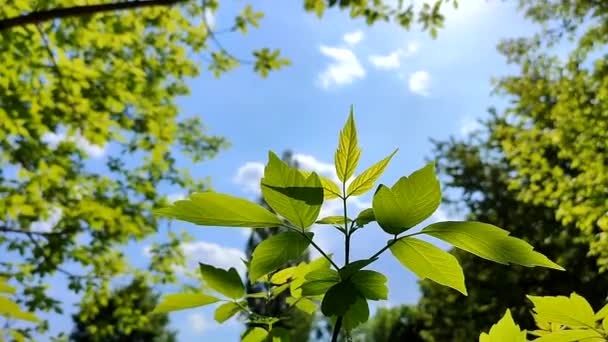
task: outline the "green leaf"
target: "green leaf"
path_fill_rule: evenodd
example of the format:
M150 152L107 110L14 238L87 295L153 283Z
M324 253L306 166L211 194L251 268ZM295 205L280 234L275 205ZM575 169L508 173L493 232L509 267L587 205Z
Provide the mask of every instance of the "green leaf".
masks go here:
M226 302L218 307L215 311L214 316L215 321L219 323L223 323L224 322L232 317L241 310L241 308L237 303L233 302Z
M486 259L503 264L508 264L513 263L528 267L541 266L559 270L563 270L563 268L550 260L544 255L533 250L533 247L526 242L517 238L509 236L509 232L489 224L478 222L465 222L447 221L432 224L424 228L422 232L447 242L459 248Z
M254 327L247 330L245 332L241 340L241 342L261 342L265 341L265 340L268 335L268 331L262 328L258 327Z
M294 274L295 269L296 271L296 266L292 266L281 270L273 274L271 278L270 277L270 282L273 284L282 284L286 283Z
M287 283L273 288L271 291L271 296L274 297L278 296L290 287L290 285L291 284Z
M194 293L177 293L163 296L162 300L155 308L152 313L158 314L181 310L203 306L215 303L219 301L219 299L215 297L209 296L204 294Z
M322 270L317 270L307 273L305 277L306 281L301 286L303 296L313 296L325 294L331 287L340 282L340 276L338 272L334 270L330 269L320 269Z
M16 294L16 289L6 283L6 279L0 277L0 293Z
M339 187L335 182L328 178L324 176L318 175L322 185L323 189L324 199L332 199L337 198L342 196L342 192ZM311 171L301 170L297 170L306 177L309 177L312 173Z
M0 296L0 316L4 316L9 318L28 321L33 322L38 322L41 320L32 313L23 311L22 311L18 304L6 297Z
M357 227L361 227L371 222L376 220L375 217L374 212L372 208L368 208L362 211L361 211L355 220L356 225Z
M347 280L348 281L343 281L332 286L326 293L323 299L321 307L322 313L326 316L343 316L355 302L357 298L361 296L351 281Z
M310 232L306 233L308 239L298 233L291 231L287 231L273 236L263 241L257 246L253 252L249 270L251 279L256 280L269 273L281 267L289 261L297 259L302 255L309 245L309 240L312 239L314 234Z
M264 175L261 182L263 188L261 188L264 199L272 209L295 225L301 228L306 228L311 226L318 217L323 200L324 194L320 179L316 173L311 173L307 178L296 169L290 167L276 156L273 152L269 152L269 161L265 168Z
M168 207L156 210L156 214L201 225L210 226L226 226L239 227L260 228L278 226L283 223L278 217L259 205L243 199L224 194L212 192L205 192L201 193L193 193L188 199L177 201L172 205Z
M320 220L316 221L317 224L327 224L344 225L344 216L330 216L323 218ZM347 222L351 222L351 220L347 218Z
M368 270L362 270L353 274L350 279L354 286L363 297L372 300L386 300L388 297L388 288L386 285L388 278L379 272Z
M369 307L366 299L358 295L353 305L349 308L343 318L343 326L345 330L350 331L354 329L360 325L366 322L369 318Z
M232 299L238 299L244 296L245 290L241 279L235 268L231 268L227 271L213 266L204 264L199 262L199 266L202 277L206 284L212 289Z
M358 146L357 133L353 116L353 107L351 106L349 117L344 127L340 133L338 149L335 154L335 165L337 176L342 182L346 182L353 174L359 162L361 150Z
M608 304L606 304L595 314L595 318L596 320L600 320L604 318L608 317Z
M398 149L397 149L387 157L373 165L355 178L349 186L347 192L347 196L357 196L363 194L371 189L374 185L374 184L382 174L384 170L389 163L393 156L397 153Z
M317 308L317 304L311 300L303 297L298 298L292 297L288 297L286 300L287 304L294 305L295 302L295 307L304 312L310 315L314 314L316 312Z
M573 327L595 327L595 319L593 310L589 303L581 296L573 292L570 297L562 296L526 296L534 305L534 311L542 321L545 321Z
M362 269L377 260L378 260L378 258L375 258L371 259L365 259L354 261L345 266L341 268L339 272L342 279L346 279L352 275L354 273Z
M512 318L510 311L507 309L505 314L501 320L497 323L493 325L488 333L481 333L479 338L479 342L527 342L526 335L526 331L521 331L518 325L516 325Z
M598 331L587 329L582 330L566 330L556 331L540 337L533 342L574 342L578 341L591 342L602 342L606 341Z
M315 271L328 270L330 269L330 262L324 257L322 256L308 263L303 262L299 264L294 272L294 276L290 286L290 291L292 296L297 298L302 296L302 291L301 287L306 282L305 277L310 273ZM328 256L331 258L331 255Z
M467 295L464 279L463 271L457 259L451 254L446 252L430 243L410 237L406 237L400 239L389 247L391 251L403 266L409 269L421 279L428 278L438 283L455 289L465 295Z
M441 192L439 182L436 177L434 169L434 163L430 163L421 169L416 171L409 176L400 178L390 189L383 185L378 188L373 198L373 208L376 220L383 230L390 234L398 234L420 223L430 216L439 206L441 199Z
M256 293L251 293L246 295L245 297L248 298L266 298L268 294L266 293L268 292L258 292Z

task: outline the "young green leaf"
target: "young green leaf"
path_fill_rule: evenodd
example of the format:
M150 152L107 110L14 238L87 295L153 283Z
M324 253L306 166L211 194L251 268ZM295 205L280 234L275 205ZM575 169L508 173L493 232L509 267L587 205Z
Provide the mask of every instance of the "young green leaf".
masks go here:
M264 175L261 182L261 188L264 199L272 209L298 227L303 228L309 227L314 223L318 216L323 202L324 192L320 179L316 173L312 173L306 178L299 170L290 167L276 156L273 152L269 152L269 161L265 168Z
M324 218L315 222L318 224L329 224L340 225L344 225L344 216L329 216ZM351 220L347 218L347 222L351 222Z
M335 182L328 178L324 176L318 175L322 185L323 189L324 199L332 199L337 198L342 196L342 192L339 187ZM313 173L311 171L301 170L297 170L302 174L307 178Z
M306 281L301 286L303 296L313 296L325 294L331 287L340 282L340 276L338 272L334 270L330 269L323 269L321 270L316 270L308 273L305 277Z
M0 277L0 293L2 293L15 294L16 290L15 288L7 284L5 278Z
M241 340L241 342L261 342L265 341L267 336L268 336L268 331L262 328L258 327L254 327L245 331L245 332Z
M39 318L32 313L24 311L22 311L18 304L6 297L0 296L0 316L4 316L10 318L19 320L23 320L33 322L40 322Z
M534 312L538 315L541 320L568 326L572 328L577 327L595 327L595 319L593 310L590 304L581 296L573 292L570 297L562 296L527 296L530 301L534 304Z
M310 315L314 314L316 312L317 308L317 304L309 299L302 297L298 298L292 297L288 297L286 300L287 303L291 305L295 305L295 307L304 312Z
M156 210L155 214L206 226L227 226L238 227L261 228L281 225L282 221L278 217L259 205L243 199L224 194L212 192L205 192L201 193L193 193L188 199L177 201L169 207Z
M606 304L595 314L595 318L596 320L600 320L604 318L608 317L608 304Z
M330 262L324 257L322 256L308 263L303 262L299 264L294 272L290 287L290 291L292 296L298 298L302 296L302 291L301 287L306 281L305 277L312 272L330 269ZM331 258L331 255L328 256Z
M322 313L326 316L343 316L347 311L355 302L357 298L361 296L351 281L346 280L334 285L327 291L323 299L321 307Z
M209 296L204 294L194 293L179 293L175 294L171 294L163 296L162 300L155 308L152 313L158 314L187 309L203 306L215 303L219 301L219 299L215 297Z
M509 236L509 232L492 225L484 223L471 221L467 222L447 221L432 224L424 228L421 232L447 242L459 248L486 259L503 264L508 264L513 263L528 267L539 266L560 270L564 269L550 260L542 254L533 250L533 247L526 242L517 238Z
M410 237L406 237L400 239L390 246L390 250L403 266L409 269L422 279L428 278L438 283L455 289L465 295L467 295L464 279L463 271L457 259L451 254L427 242Z
M365 259L354 261L345 266L340 269L339 273L341 278L345 279L349 278L352 274L362 269L377 260L378 260L378 258L375 258L371 259Z
M552 332L548 334L542 336L534 340L534 342L573 342L577 341L592 342L605 342L606 340L599 332L594 330L588 329L584 329L582 330L563 330Z
M210 288L232 299L239 299L245 294L244 286L240 277L235 268L231 268L228 270L217 268L213 266L204 264L199 262L199 268L203 279Z
M435 174L434 167L434 163L431 163L416 171L409 176L400 178L390 189L381 185L378 189L373 199L373 208L376 219L381 227L390 234L398 234L420 223L430 216L439 206L441 199L441 192L439 182Z
M367 224L371 222L376 220L375 217L374 212L372 208L368 208L362 211L361 211L355 220L356 226L358 227L362 227Z
M270 282L273 284L283 284L287 282L293 275L295 270L296 270L296 266L292 266L281 270L273 274L271 278L270 277Z
M314 233L306 233L309 239L305 238L300 234L292 231L288 231L273 236L263 241L257 246L253 252L249 270L251 279L256 280L265 275L279 268L289 261L297 259L302 255L309 245L309 240L313 238Z
M519 326L515 324L511 315L510 311L507 309L505 314L501 320L497 323L493 325L488 333L481 333L479 338L479 342L496 342L500 341L509 342L527 342L526 336L526 332L520 330Z
M343 318L343 326L345 330L350 331L354 329L360 325L366 322L369 318L369 307L366 299L361 296L358 296L355 301L353 305L348 309Z
M359 162L361 150L358 146L357 133L353 116L353 107L351 106L349 117L344 127L340 133L338 149L335 154L335 165L337 176L342 182L346 182L353 174Z
M271 291L271 295L272 297L276 297L282 293L289 288L290 284L288 283L281 285L273 288Z
M393 156L397 153L398 149L385 158L373 165L355 178L349 186L347 192L347 196L357 196L365 193L371 189L374 185L374 184L382 174L384 170L389 163Z
M368 270L361 270L353 274L350 278L350 280L354 286L363 297L372 300L384 300L388 299L388 288L386 285L388 278L379 272Z
M237 313L241 310L241 308L237 303L233 302L227 302L217 307L214 314L214 318L218 323L222 323L234 316Z

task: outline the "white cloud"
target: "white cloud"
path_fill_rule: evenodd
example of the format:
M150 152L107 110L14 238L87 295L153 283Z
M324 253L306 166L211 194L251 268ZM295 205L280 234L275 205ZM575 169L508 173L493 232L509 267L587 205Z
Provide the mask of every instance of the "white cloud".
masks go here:
M52 132L46 132L42 137L42 141L44 142L52 148L56 148L58 144L64 141L72 142L86 154L91 157L95 158L99 158L104 156L106 151L106 147L92 144L85 138L78 134L73 136L66 136L66 134L62 132L58 133Z
M243 186L243 187L246 192L250 192L258 194L260 193L260 181L263 176L264 168L264 164L260 162L247 162L237 170L237 175L232 179L235 184Z
M476 131L480 130L483 127L482 124L476 119L468 116L463 118L460 121L460 132L461 136L465 137Z
M354 32L346 33L343 37L344 41L350 45L355 45L362 41L363 37L363 32L359 30Z
M53 208L49 210L48 215L45 219L33 222L30 227L30 230L34 232L40 232L44 233L51 232L54 226L58 224L62 217L62 208Z
M416 71L410 75L409 80L409 88L412 93L424 96L430 96L430 76L428 72L424 71Z
M190 327L192 331L193 332L200 335L204 332L209 330L213 323L200 313L193 313L188 315L187 319L189 323Z
M405 49L397 49L393 51L386 55L370 55L369 58L370 63L375 67L379 69L386 70L398 69L401 65L401 60L406 57L409 57L413 55L418 51L419 47L419 42L410 42Z
M387 55L373 55L369 56L369 60L376 68L386 70L395 69L399 68L401 64L400 62L401 54L402 56L401 50L396 50Z
M318 76L321 87L325 89L329 88L332 86L339 86L349 84L358 79L365 78L366 72L356 56L351 50L347 48L331 47L323 45L319 47L322 54L333 60Z
M210 264L218 267L227 269L234 266L241 275L245 274L245 266L241 259L246 259L245 254L239 249L222 246L218 244L202 241L182 243L181 247L186 258L186 271L192 270L198 268L198 262L202 262L206 264Z

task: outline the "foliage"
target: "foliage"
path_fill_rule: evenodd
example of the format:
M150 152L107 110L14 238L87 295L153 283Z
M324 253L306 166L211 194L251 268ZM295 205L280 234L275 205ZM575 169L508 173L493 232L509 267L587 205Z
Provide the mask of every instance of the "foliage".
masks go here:
M543 342L604 341L608 341L608 303L596 313L587 300L573 292L570 297L562 296L546 296L542 297L527 296L534 306L533 315L537 325L537 329L528 333L537 337L532 341ZM489 333L481 333L479 342L507 341L520 342L527 342L526 331L519 328L512 319L508 309L503 318L490 329Z
M498 48L509 62L519 67L517 74L501 78L496 83L498 93L509 99L510 103L497 119L493 137L504 153L515 172L509 186L517 190L521 199L531 203L544 205L554 209L559 220L566 224L573 223L589 237L592 254L599 256L598 263L602 270L608 267L608 203L605 198L608 185L608 66L605 51L608 41L608 4L604 1L546 1L520 0L520 6L527 16L542 27L542 31L532 37L504 40Z
M138 342L152 341L157 342L176 342L175 332L168 330L169 318L165 315L148 315L155 307L158 302L158 297L142 278L136 278L128 285L114 290L104 305L100 305L93 315L86 309L72 316L76 325L70 336L69 340L75 342L93 342L97 341L112 342L125 342L129 341Z
M479 137L469 141L449 141L436 143L434 157L447 187L452 195L446 198L447 205L456 206L468 213L467 219L486 222L499 226L535 246L544 254L564 267L566 272L554 272L544 269L531 269L515 266L511 268L477 258L461 250L456 249L449 252L458 259L466 278L468 291L468 297L460 296L457 292L426 280L421 282L422 295L418 307L419 320L424 324L417 323L417 328L427 341L471 341L477 338L479 331L486 331L509 308L513 317L523 329L530 329L535 325L529 313L529 304L525 299L526 294L539 295L549 294L567 295L574 289L584 296L595 306L602 304L608 293L608 278L598 273L595 258L588 257L588 244L580 236L580 231L572 224L565 225L555 219L553 209L541 204L537 205L520 200L516 191L507 189L513 169L492 142Z
M189 161L198 162L211 158L227 145L224 138L210 135L199 117L180 116L175 99L190 93L185 79L198 76L205 69L218 77L240 65L249 65L261 76L290 64L277 49L263 47L253 50L250 58L233 56L218 40L219 33L245 32L260 25L263 14L248 5L235 15L233 24L225 28L215 28L210 21L221 4L216 0L86 1L82 0L15 0L0 5L0 198L0 250L10 257L0 262L0 273L14 280L19 290L15 297L29 311L62 311L61 302L48 291L48 282L60 283L66 280L71 291L82 295L83 309L93 315L98 301L105 301L111 295L110 282L118 275L131 273L148 278L150 284L175 282L175 267L184 261L179 245L189 237L168 232L165 242L154 244L150 250L151 262L147 270L138 270L128 263L121 249L129 242L142 240L158 232L158 224L149 211L167 203L157 189L164 186L177 192L208 190L208 181L194 180L187 170L177 163L176 149L182 151ZM365 17L370 24L390 14L408 29L414 18L412 11L400 14L380 2L368 5L347 1L304 1L305 8L320 15L326 7L349 8L353 17ZM420 13L423 25L435 33L444 17L440 14L441 0L431 8L424 7ZM34 329L24 328L19 332L32 338ZM97 160L105 147L113 155ZM42 333L48 329L46 321L35 327Z
M5 295L13 295L17 292L15 288L7 283L6 279L0 277L0 299L0 316L4 317L8 320L16 320L33 322L37 322L40 320L33 313L24 311L20 308L19 304L15 302L10 298ZM2 341L9 336L14 340L21 341L19 340L24 340L25 336L21 334L18 330L10 330L4 331L0 328L0 341Z
M415 306L402 305L394 307L379 307L373 318L357 330L354 334L354 341L384 342L393 341L422 342L424 341L420 336L423 322L420 318L420 314Z
M272 288L268 283L262 282L247 282L246 289L248 294L261 293L266 293L266 296L250 296L247 300L248 308L256 315L279 317L281 319L273 326L283 328L288 332L289 340L293 342L302 341L308 341L312 322L311 312L305 312L302 310L294 310L289 308L295 301L290 297L288 292L283 292L275 296L271 295ZM260 229L252 229L246 248L246 255L250 259L254 251L259 244L276 235L286 231L283 227L278 226ZM305 252L298 259L289 261L281 266L285 269L293 266L297 266L300 262L310 262L309 253ZM282 159L288 166L298 169L298 164L290 150L283 153ZM265 201L262 196L258 202L267 209L272 210ZM303 300L295 304L302 306ZM313 311L317 308L313 305ZM277 273L282 269L278 268Z
M321 311L327 317L335 321L333 341L342 328L348 332L367 321L369 315L368 300L388 299L387 277L373 270L365 270L386 250L407 240L406 246L422 256L415 265L405 264L419 274L421 268L427 267L426 261L433 265L440 252L423 244L413 236L426 234L441 239L480 257L506 264L513 263L525 266L540 266L561 270L562 268L534 250L525 241L508 236L508 232L492 225L476 222L442 222L433 224L417 232L408 233L409 229L429 217L439 205L441 193L432 164L398 180L393 186L379 185L373 199L373 212L378 225L391 235L391 239L371 257L350 262L350 239L357 230L366 228L348 217L346 181L356 170L360 152L352 110L344 129L340 132L339 146L335 155L337 173L342 180L340 198L343 202L344 216L338 230L344 234L345 265L341 267L314 242L314 235L307 231L317 219L324 195L324 187L316 173L305 173L290 167L271 152L261 183L263 197L274 211L285 219L281 225L288 230L260 243L247 263L251 282L262 281L272 285L271 295L275 295L289 289L294 304L300 301L307 303L321 302ZM182 214L185 207L197 208L204 196L194 195L158 211L160 215L185 219L203 225L217 225L219 209L212 213L205 211L192 212L190 216ZM245 206L236 197L222 195L225 201L214 204L220 206L238 202L242 212L231 221L230 215L221 220L226 226L240 227L246 219L255 227L261 217L275 214L252 202ZM246 331L242 340L262 340L277 333L273 329L278 317L257 317L249 320L259 325ZM304 263L276 272L283 264L300 256L310 246L314 247L323 257L308 264ZM424 276L459 289L461 285L444 279L445 274L450 273L463 277L458 262L441 266L450 269L438 275L424 272ZM174 300L179 294L166 295L158 307L176 310L191 308L190 302ZM242 299L216 297L200 305L206 305L218 300L232 302L244 311L249 311ZM207 282L208 286L220 293L219 282ZM398 259L403 253L393 251ZM220 212L231 212L227 206ZM275 339L283 340L278 334Z

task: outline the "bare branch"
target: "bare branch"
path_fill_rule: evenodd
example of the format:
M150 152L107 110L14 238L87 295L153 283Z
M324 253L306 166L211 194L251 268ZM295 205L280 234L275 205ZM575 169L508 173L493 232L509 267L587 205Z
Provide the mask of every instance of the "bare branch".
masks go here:
M42 11L36 11L16 17L9 18L0 20L0 31L8 30L14 27L23 26L30 24L36 24L55 19L90 15L98 13L125 10L137 8L156 6L170 6L188 0L135 0L131 1L124 1L115 3L91 5L78 6L63 8L58 8Z

